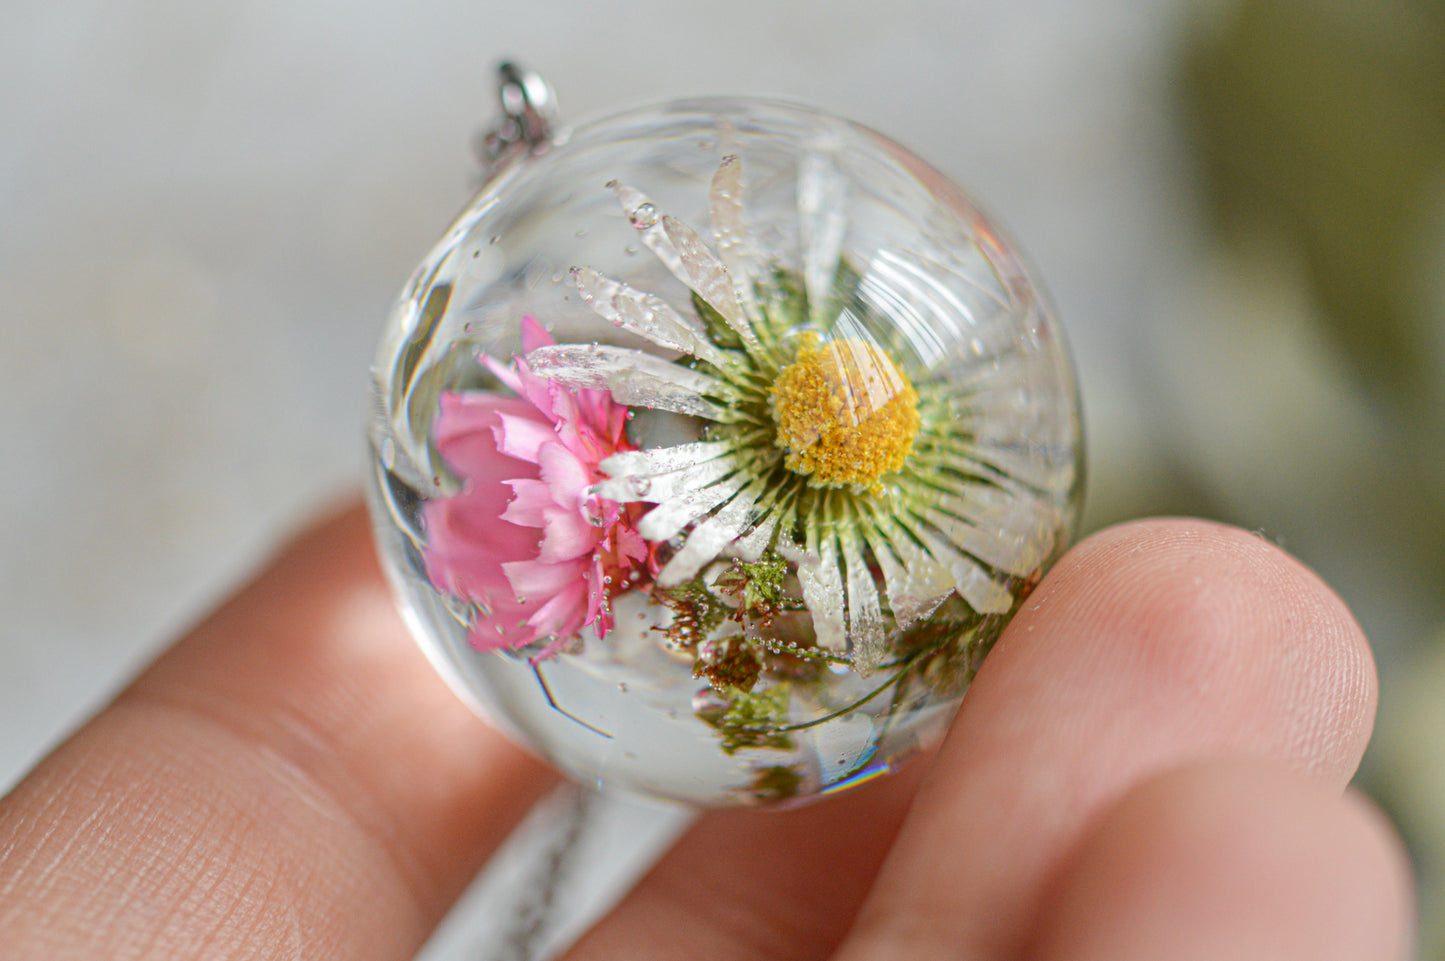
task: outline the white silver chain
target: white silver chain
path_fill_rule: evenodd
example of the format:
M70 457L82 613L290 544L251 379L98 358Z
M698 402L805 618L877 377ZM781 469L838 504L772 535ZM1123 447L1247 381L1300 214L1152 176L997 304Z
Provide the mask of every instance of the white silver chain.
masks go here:
M552 922L559 892L575 865L576 855L586 831L595 793L576 784L568 784L558 789L555 800L558 805L556 827L549 826L555 835L537 857L527 885L528 890L516 899L516 913L511 924L504 927L494 952L484 956L484 961L543 961L541 951L554 926Z

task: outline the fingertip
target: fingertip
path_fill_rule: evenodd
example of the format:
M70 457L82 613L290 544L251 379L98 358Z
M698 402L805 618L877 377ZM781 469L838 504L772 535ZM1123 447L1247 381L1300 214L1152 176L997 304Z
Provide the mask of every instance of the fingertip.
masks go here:
M1200 759L1229 755L1260 757L1341 791L1352 775L1369 737L1375 706L1375 677L1368 645L1344 604L1318 577L1273 544L1241 530L1207 522L1169 519L1134 522L1094 534L1065 555L1023 605L976 676L851 939L859 957L904 953L939 943L962 945L980 956L1014 956L1030 936L1049 880L1095 818L1141 781Z
M1409 957L1413 924L1411 873L1400 841L1382 815L1360 794L1341 795L1305 775L1255 760L1213 760L1176 769L1138 785L1098 821L1063 868L1052 900L1040 918L1036 956L1040 961L1108 959L1258 957L1320 961L1374 961Z
M1084 676L1102 688L1083 695L1109 697L1109 690L1153 690L1175 699L1174 714L1192 701L1209 717L1200 722L1222 727L1232 721L1251 726L1272 743L1259 742L1260 752L1345 785L1353 774L1369 739L1377 703L1377 682L1371 647L1347 606L1321 578L1291 555L1259 535L1232 526L1195 519L1168 518L1134 521L1098 532L1076 545L1037 588L1001 641L993 670L1022 661L1043 664L1058 684L1072 684ZM1057 658L1039 659L1037 647L1040 643L1069 644L1076 648L1081 670L1058 670Z

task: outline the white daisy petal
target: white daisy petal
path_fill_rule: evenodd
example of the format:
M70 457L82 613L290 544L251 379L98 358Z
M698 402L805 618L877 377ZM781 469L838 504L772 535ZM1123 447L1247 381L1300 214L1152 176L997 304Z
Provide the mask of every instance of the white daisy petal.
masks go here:
M869 676L883 660L885 653L885 636L883 620L876 582L872 573L864 561L856 532L851 530L839 537L847 575L848 635L851 657L856 668L862 676Z
M664 229L661 213L647 196L635 188L614 181L611 186L625 214L631 223L639 232L645 244L674 277L688 284L687 273L678 250Z
M725 266L706 246L693 229L675 218L663 216L644 193L625 184L613 182L611 186L630 222L640 233L645 244L671 273L719 312L749 348L757 348L758 341L739 304L736 291Z
M938 498L925 515L953 544L992 567L1025 578L1039 569L1052 550L1056 523L1034 498L1009 492L986 485L976 484L968 486L960 496L946 495Z
M891 520L875 518L872 523L878 537L869 537L869 543L883 571L890 608L899 629L904 629L930 614L956 590L951 573L934 560Z
M573 268L574 281L585 302L601 317L664 348L680 351L721 367L729 363L730 357L713 345L704 332L658 297L606 277L593 268Z
M665 410L722 421L735 419L731 410L703 398L704 394L730 401L732 391L724 382L641 351L607 345L562 344L537 348L526 356L533 373L567 387L609 390L617 403Z
M919 523L910 518L899 518L899 522L923 546L934 561L948 570L961 597L979 614L1005 613L1013 607L1013 596L1004 585L1000 584L978 563L957 551L927 525Z
M619 452L601 461L600 465L603 471L615 478L627 476L650 476L684 469L725 455L734 449L730 442L694 442L665 447Z
M1017 443L1006 443L981 437L972 442L972 453L969 459L994 471L1011 483L1025 486L1037 491L1062 491L1072 489L1075 482L1076 466L1066 451L1060 450L1056 456L1045 457L1036 443L1021 438Z
M756 516L760 518L755 527L737 540L733 547L734 553L745 561L758 561L772 545L775 533L785 515L791 517L779 507L779 499L783 491L775 486L763 490L757 501ZM787 522L790 526L792 522L790 518Z
M640 232L644 242L675 276L679 276L680 264L677 253L661 228L661 214L647 195L632 187L615 181L607 185L612 188L622 209L634 228Z
M780 542L777 550L786 559L794 563L805 603L811 613L817 644L826 650L845 652L847 647L847 634L844 622L845 596L838 563L836 543L831 533L819 544L817 529L813 528L808 531L811 549L804 549L787 540Z
M709 249L700 236L691 226L674 217L664 216L662 222L665 233L678 255L682 271L678 276L694 292L717 311L750 349L758 348L757 339L739 301L731 275L721 259Z
M646 539L652 541L666 541L682 531L685 527L740 491L745 483L742 479L733 477L704 488L678 494L667 501L660 503L645 515L637 525L638 532Z
M656 474L628 473L599 482L594 489L601 496L623 503L634 501L661 503L687 492L700 489L738 471L742 465L739 458L732 456L716 457L684 469Z
M683 546L664 567L658 576L658 583L664 587L677 585L692 579L707 564L713 560L751 524L756 504L755 497L760 485L756 484L740 492L718 512L698 525L689 533Z
M779 518L777 512L770 512L751 530L737 540L733 546L738 557L745 561L757 562L770 545L773 533L777 527Z
M761 317L757 303L755 290L747 278L756 275L755 263L756 255L747 242L747 234L744 218L742 165L736 153L724 156L711 181L709 196L710 217L719 255L733 280L739 301L748 317L753 321Z

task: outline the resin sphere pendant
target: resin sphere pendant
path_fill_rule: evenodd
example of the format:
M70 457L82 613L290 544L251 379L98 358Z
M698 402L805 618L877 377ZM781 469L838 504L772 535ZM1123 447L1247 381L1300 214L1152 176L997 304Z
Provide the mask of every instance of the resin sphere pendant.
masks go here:
M550 92L534 75L503 67L504 126L487 140L490 177L408 283L387 325L375 365L371 497L382 553L417 639L458 692L493 720L582 781L702 805L769 803L832 793L884 773L940 736L992 642L1066 543L1081 491L1080 419L1066 346L1016 254L960 190L904 148L861 126L797 106L739 98L673 102L560 132L549 118Z

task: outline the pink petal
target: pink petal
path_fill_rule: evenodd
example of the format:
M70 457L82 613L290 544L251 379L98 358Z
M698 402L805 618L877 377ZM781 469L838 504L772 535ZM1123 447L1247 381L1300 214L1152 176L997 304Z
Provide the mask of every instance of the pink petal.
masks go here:
M492 619L479 619L472 627L468 640L471 647L480 652L485 653L501 650L512 650L525 646L536 639L536 631L524 621L518 626Z
M531 314L524 315L520 326L524 355L544 346L551 346L556 342L542 325Z
M610 393L597 390L584 390L579 393L577 403L579 414L579 421L594 433L605 436L608 432L610 411L620 406L612 401Z
M617 451L633 449L625 434L627 407L615 403L607 390L568 390L532 373L523 355L505 366L484 355L480 360L518 397L505 397L485 391L443 393L435 429L436 447L464 485L452 498L429 502L424 509L427 575L438 588L482 608L472 627L470 641L478 650L515 649L547 636L555 638L534 660L543 659L564 648L584 625L593 624L601 638L613 627L604 580L610 576L619 590L628 588L628 574L643 568L655 573L654 549L634 531L630 511L590 493L599 461ZM554 341L530 315L520 325L524 355Z
M603 579L603 565L600 558L594 558L590 568L587 573L587 580L591 588L588 593L587 618L587 623L595 622L601 611L608 594Z
M549 598L580 579L585 573L585 563L575 561L556 563L550 563L537 560L522 560L501 564L502 568L516 596L531 599Z
M626 438L625 430L628 410L624 405L612 404L608 409L599 431L606 439L613 450L630 449L631 445Z
M503 416L541 420L534 408L523 400L482 392L447 392L441 396L435 430L437 450L463 481L463 488L453 497L429 501L423 511L423 526L427 536L426 575L438 589L481 607L469 639L477 649L514 648L532 642L535 633L524 622L543 605L544 598L518 605L515 592L502 567L503 562L536 556L540 541L538 530L500 522L500 515L512 495L511 481L538 483L536 465L508 457L497 450L495 434Z
M499 551L497 545L481 545L474 539L454 537L444 524L438 523L441 513L432 511L429 504L425 520L432 532L427 554L427 576L438 589L477 605L479 609L469 640L479 650L520 647L534 639L533 632L524 625L525 620L541 606L540 602L517 604L515 592L497 560L497 556L526 556L533 548L523 545Z
M457 597L479 604L503 619L526 613L515 602L516 593L502 568L502 561L508 557L532 557L537 549L537 531L531 529L498 523L494 518L479 525L476 512L457 498L428 505L423 516L428 538L426 561L428 579L440 589Z
M490 356L483 354L479 356L485 366L507 387L519 395L523 393L521 382L513 365L500 363Z
M515 362L517 376L521 389L519 393L541 414L554 423L556 419L552 412L553 398L558 391L550 379L532 374L530 368L524 358L517 358Z
M578 423L578 413L574 391L554 389L548 416L557 424L558 437L575 450L576 445L572 439L575 435Z
M536 530L498 522L500 513L509 498L510 490L500 472L524 478L536 468L498 455L479 441L469 456L458 460L481 460L487 466L467 476L462 490L451 498L429 501L424 509L423 522L429 545L428 554L435 557L437 563L445 563L452 577L469 577L483 583L487 578L478 571L493 570L500 561L533 555L539 542Z
M434 434L437 450L455 473L461 477L482 485L509 477L536 477L536 468L506 457L499 457L493 431L503 413L522 417L538 415L524 400L503 397L481 392L448 392L441 396Z
M600 529L590 523L575 510L554 507L546 512L546 518L538 559L543 562L554 563L591 555L599 537Z
M542 402L547 400L547 383L544 379L532 377L523 363L503 364L483 353L480 358L486 367L508 388L528 399L536 406L545 411L547 407ZM531 315L525 315L522 324L523 356L541 346L550 346L556 342Z
M560 639L570 638L578 632L585 622L588 590L585 582L575 581L555 595L528 620L528 624L536 633L537 637L555 636Z
M616 553L621 556L635 561L644 559L647 555L647 544L644 538L630 527L614 527L616 542Z
M541 478L547 485L554 501L561 505L574 508L580 505L593 482L592 472L587 465L561 443L553 442L543 446L539 452L538 463Z
M500 516L502 520L518 525L535 528L542 527L545 523L545 511L556 506L546 484L538 480L520 479L505 482L511 487L514 496L505 510Z
M506 456L537 464L539 448L544 444L555 440L555 432L552 424L540 418L533 408L529 416L521 416L499 412L497 416L498 423L494 429L497 449Z

